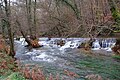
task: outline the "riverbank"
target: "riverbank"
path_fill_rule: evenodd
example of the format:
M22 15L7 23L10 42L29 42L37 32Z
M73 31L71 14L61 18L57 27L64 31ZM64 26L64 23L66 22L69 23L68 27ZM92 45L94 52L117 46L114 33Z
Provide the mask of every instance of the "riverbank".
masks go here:
M21 74L20 72L19 74L19 70L16 62L15 59L11 58L13 57L7 56L9 55L3 52L0 52L0 80L25 80L25 79Z

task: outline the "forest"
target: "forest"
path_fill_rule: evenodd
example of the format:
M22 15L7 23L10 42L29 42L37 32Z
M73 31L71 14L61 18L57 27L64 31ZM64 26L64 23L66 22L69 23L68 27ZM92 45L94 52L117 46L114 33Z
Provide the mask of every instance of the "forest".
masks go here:
M120 80L120 0L0 0L0 80Z

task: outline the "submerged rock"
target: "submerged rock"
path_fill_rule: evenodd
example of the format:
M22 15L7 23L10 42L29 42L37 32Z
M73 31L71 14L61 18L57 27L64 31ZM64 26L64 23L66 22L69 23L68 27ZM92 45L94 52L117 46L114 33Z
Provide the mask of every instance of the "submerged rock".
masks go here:
M57 45L64 46L65 45L65 41L63 40L57 40Z

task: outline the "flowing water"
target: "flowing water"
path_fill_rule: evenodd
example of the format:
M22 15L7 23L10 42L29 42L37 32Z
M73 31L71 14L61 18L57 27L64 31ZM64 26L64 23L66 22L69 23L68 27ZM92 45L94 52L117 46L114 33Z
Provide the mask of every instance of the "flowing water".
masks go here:
M54 74L58 73L65 78L63 79L66 80L84 80L84 77L89 74L100 74L106 79L110 77L111 79L109 80L120 80L119 74L120 74L120 68L117 66L120 66L119 62L115 61L113 61L115 60L110 58L112 57L104 56L100 56L102 57L91 55L93 56L86 54L79 49L76 48L81 44L81 43L86 41L90 39L88 38L73 38L61 39L63 40L65 41L65 45L61 47L56 44L57 40L60 40L60 38L53 38L50 40L49 40L46 38L39 38L40 42L39 43L44 46L43 47L35 49L33 49L30 51L25 47L26 43L24 40L24 38L21 38L20 41L15 41L16 52L16 56L15 57L20 60L23 64L31 64L35 65L38 64L43 69L46 74L50 73ZM105 39L96 39L94 43L93 41L92 49L90 50L95 51L105 51L106 54L112 54L111 47L115 45L115 39L113 38L109 38ZM64 70L67 70L75 73L81 76L78 78L72 78L72 79L68 77L68 76L64 74ZM118 73L110 74L112 73L111 71L115 72L118 71L119 71ZM107 68L109 69L107 70L106 68ZM108 72L110 73L108 74L107 72ZM101 69L100 71L98 70ZM108 71L104 71L106 70Z

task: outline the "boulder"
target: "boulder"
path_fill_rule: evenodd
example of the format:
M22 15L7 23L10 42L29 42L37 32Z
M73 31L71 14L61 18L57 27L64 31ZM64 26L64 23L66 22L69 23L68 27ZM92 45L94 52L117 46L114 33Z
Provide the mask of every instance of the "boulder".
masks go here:
M36 37L32 36L29 37L27 37L26 36L25 41L29 44L24 47L28 47L29 51L30 50L33 48L38 48L43 46L38 43L39 41Z
M57 45L64 46L65 45L65 41L63 40L58 40L57 43Z
M113 53L114 51L116 55L120 55L120 39L118 39L117 38L116 43L114 47L112 47Z
M36 48L40 47L39 42L38 44L38 40L31 40L31 44L33 48Z
M16 36L16 40L19 41L20 41L20 37L18 36Z
M92 46L93 41L91 40L84 42L79 45L78 48L84 48L85 50L89 50L93 47Z

